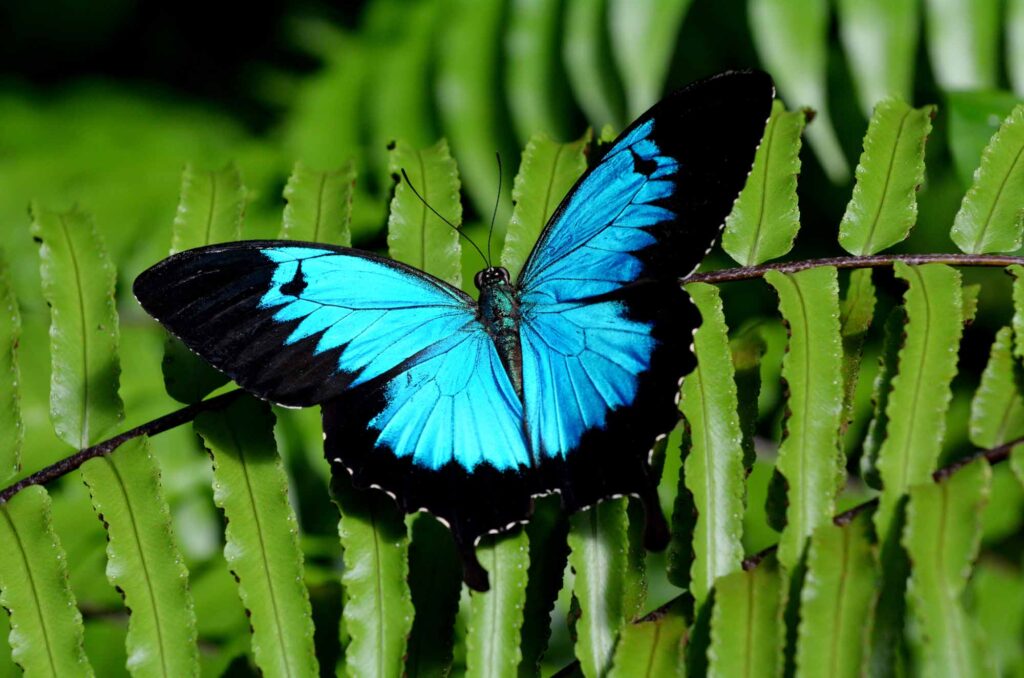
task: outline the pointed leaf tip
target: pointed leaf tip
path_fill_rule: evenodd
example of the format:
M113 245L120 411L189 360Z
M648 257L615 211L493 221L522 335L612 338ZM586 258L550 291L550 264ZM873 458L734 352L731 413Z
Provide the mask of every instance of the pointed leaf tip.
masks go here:
M434 145L423 149L417 149L399 140L390 151L388 165L391 175L400 177L403 169L412 183L412 187L403 179L396 185L388 222L388 246L390 255L395 259L425 271L457 287L462 283L461 253L462 249L459 233L432 212L431 207L457 228L462 224L462 211L459 172L446 140L442 139ZM413 188L423 199L416 197Z
M283 220L280 238L345 246L351 246L350 227L354 186L356 176L354 165L350 162L337 169L329 171L312 170L301 163L296 164L284 190L284 197L287 203L283 213Z
M900 100L890 99L876 105L864 141L864 149L856 170L856 181L852 196L840 225L839 240L844 249L857 256L874 254L905 239L917 219L917 192L924 179L925 142L931 131L935 106L913 108Z
M512 195L514 205L500 259L501 265L509 271L511 279L515 280L547 222L571 187L587 168L586 150L593 135L588 131L577 141L561 144L542 134L533 135L522 154L520 169L514 181Z
M1020 392L1021 368L1013 356L1013 332L1010 327L1003 327L998 332L991 348L989 360L982 374L981 381L972 401L969 428L971 442L981 448L991 448L1008 442L1024 435L1024 398Z
M43 294L50 307L51 319L50 341L51 371L50 412L57 435L74 448L84 448L102 439L103 435L123 419L123 404L119 395L120 363L118 355L119 323L114 299L116 271L90 216L78 209L56 212L32 206L32 234L39 244Z
M800 226L800 216L797 192L797 183L801 165L799 154L807 118L804 110L787 112L781 101L776 100L747 181L727 218L722 243L723 248L738 263L744 266L753 266L782 256L790 251Z
M983 152L980 165L975 172L973 182L964 197L951 229L951 238L964 253L975 254L1011 252L1021 248L1024 223L1024 104L1017 106L1004 121Z

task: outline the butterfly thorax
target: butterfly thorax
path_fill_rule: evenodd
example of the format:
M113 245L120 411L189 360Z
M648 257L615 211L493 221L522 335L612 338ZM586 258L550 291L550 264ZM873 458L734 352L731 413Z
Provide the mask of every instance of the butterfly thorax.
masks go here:
M522 396L522 370L521 347L519 332L520 310L515 289L511 284L507 270L500 267L490 267L476 274L475 283L480 292L478 301L479 319L494 342L500 358L518 395Z

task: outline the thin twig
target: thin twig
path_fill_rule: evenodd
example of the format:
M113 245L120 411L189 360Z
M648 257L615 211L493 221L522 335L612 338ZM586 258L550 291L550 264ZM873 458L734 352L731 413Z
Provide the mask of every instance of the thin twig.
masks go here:
M918 265L930 263L942 263L956 266L977 267L1004 267L1016 264L1024 266L1024 257L1000 255L936 254L889 255L856 256L813 259L729 269L693 274L679 282L686 283L698 282L711 283L718 283L753 279L763 277L767 271L778 271L784 273L791 273L822 266L832 266L843 269L888 267L899 261L911 265Z
M201 413L226 407L243 392L239 389L185 407L150 421L90 447L81 450L16 482L0 491L0 505L6 504L17 492L29 486L46 484L77 469L88 460L111 453L121 445L130 440L144 435L153 436L194 420Z
M961 469L979 459L986 458L990 464L995 465L1006 461L1014 447L1024 442L1024 436L1013 440L990 449L978 450L973 454L957 459L948 465L937 470L932 475L933 481L937 483L947 479ZM838 526L844 526L848 524L861 514L875 507L878 503L879 498L875 497L834 516L833 523ZM744 570L751 570L761 563L764 559L776 551L779 545L775 544L763 550L744 559L742 566Z
M717 283L760 278L769 270L789 273L821 266L833 266L846 269L855 268L886 267L898 261L910 264L941 263L960 266L982 266L1003 267L1016 264L1024 265L1024 257L996 255L937 254L883 255L860 257L841 257L807 260L730 269L692 275L680 282L694 282ZM223 407L239 395L240 391L236 390L186 407L151 421L91 447L83 449L31 475L0 491L0 506L21 490L28 486L48 483L78 468L89 459L109 453L125 442L141 435L155 435L191 421L202 412Z
M948 477L967 465L981 458L986 458L992 464L998 464L1007 460L1012 449L1019 444L1024 443L1024 437L1022 437L988 450L980 450L975 454L960 459L933 473L934 482L939 482ZM875 497L833 517L833 523L840 526L850 523L855 517L877 505L879 500ZM741 565L745 571L752 570L779 547L775 544L745 559ZM680 602L685 594L680 594L643 617L637 619L635 623L656 619L667 612L670 608ZM580 663L577 659L554 674L553 678L575 675Z

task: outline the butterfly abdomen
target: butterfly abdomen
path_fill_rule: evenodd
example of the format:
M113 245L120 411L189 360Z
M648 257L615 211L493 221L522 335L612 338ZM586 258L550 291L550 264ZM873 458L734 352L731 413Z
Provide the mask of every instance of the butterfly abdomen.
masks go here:
M486 330L493 340L500 358L518 395L522 399L522 360L519 330L520 320L520 309L514 288L509 284L506 272L505 277L485 278L480 288L479 305L480 319Z

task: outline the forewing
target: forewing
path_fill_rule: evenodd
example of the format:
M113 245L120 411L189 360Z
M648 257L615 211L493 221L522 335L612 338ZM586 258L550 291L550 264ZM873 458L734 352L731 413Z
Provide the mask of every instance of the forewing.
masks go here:
M290 406L304 406L321 403L398 366L475 322L473 302L456 289L400 264L351 249L266 241L249 241L193 249L167 258L140 275L133 289L143 307L189 347L248 390L271 401Z
M769 116L774 89L769 76L760 72L732 72L697 82L666 97L626 129L603 156L571 189L548 223L526 263L516 286L525 293L557 302L607 293L638 280L685 276L695 268L714 243L752 165L754 153Z
M733 73L698 82L666 98L628 128L564 199L543 233L517 281L521 301L524 398L528 439L540 458L545 484L560 488L571 509L613 494L652 494L653 487L648 475L648 450L678 421L674 403L680 379L695 364L688 345L700 318L679 287L679 279L691 273L713 244L752 166L754 154L770 112L774 88L764 73Z

